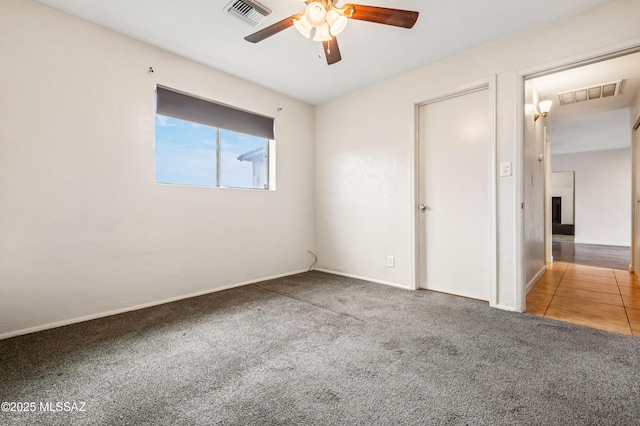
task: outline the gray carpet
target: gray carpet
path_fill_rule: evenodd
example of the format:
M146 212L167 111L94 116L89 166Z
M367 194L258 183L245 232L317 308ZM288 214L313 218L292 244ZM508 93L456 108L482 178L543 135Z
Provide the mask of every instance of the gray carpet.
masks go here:
M0 401L35 402L35 412L0 412L0 424L51 425L528 425L628 425L640 423L640 338L610 333L533 316L491 309L486 303L425 291L413 292L317 272L310 272L120 315L0 341ZM56 409L56 402L85 403L83 412L40 411L42 407Z

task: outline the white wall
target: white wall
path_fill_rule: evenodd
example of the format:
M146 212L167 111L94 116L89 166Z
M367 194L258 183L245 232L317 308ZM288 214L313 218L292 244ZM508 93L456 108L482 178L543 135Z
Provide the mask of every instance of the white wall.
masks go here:
M544 193L545 165L544 161L545 149L544 137L547 118L540 116L534 122L534 105L538 105L540 99L538 94L533 88L531 80L525 82L525 105L532 106L525 108L523 157L524 163L524 217L525 281L528 287L532 286L539 276L545 270L545 212Z
M0 337L200 292L206 292L265 277L305 270L313 260L307 249L314 249L314 107L132 40L29 1L3 0L0 4L0 73L2 84L0 100L0 290ZM154 85L161 84L276 118L277 158L277 191L236 190L154 184Z
M473 81L497 74L497 162L508 161L515 165L514 176L498 178L498 285L497 304L508 309L522 309L518 280L517 230L516 226L522 191L516 176L523 175L515 158L522 135L517 134L516 123L519 71L570 62L578 55L585 57L597 51L611 50L619 44L640 38L640 29L636 17L640 15L640 1L619 0L579 15L473 50L326 103L318 107L316 117L317 247L319 254L319 267L409 287L413 286L414 226L413 222L414 104ZM385 259L388 254L396 255L396 268L385 268Z
M627 107L615 110L597 113L580 115L573 117L558 119L552 117L549 121L549 134L552 141L552 155L570 153L625 148L630 147L629 128L630 112Z
M552 166L554 171L564 171L575 170L575 243L630 246L631 236L631 153L630 148L612 150L560 155L553 155Z

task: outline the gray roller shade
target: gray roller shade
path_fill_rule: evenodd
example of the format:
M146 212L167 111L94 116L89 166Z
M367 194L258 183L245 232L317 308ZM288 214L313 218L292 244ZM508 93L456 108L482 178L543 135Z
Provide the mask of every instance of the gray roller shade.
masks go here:
M274 140L274 118L260 115L178 92L158 85L157 89L156 112L159 114L233 131Z

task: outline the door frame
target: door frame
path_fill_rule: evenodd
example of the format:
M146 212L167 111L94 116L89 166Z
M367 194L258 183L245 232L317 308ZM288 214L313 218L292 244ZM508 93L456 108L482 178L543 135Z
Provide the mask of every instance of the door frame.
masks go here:
M544 134L544 151L543 155L544 165L544 189L543 193L545 198L543 203L545 211L544 214L544 234L545 256L545 263L553 263L552 246L552 225L551 202L551 179L552 175L551 152L551 142L549 138L547 126L545 125L543 130Z
M497 280L497 192L496 164L497 151L496 128L496 74L484 78L450 88L434 93L430 96L414 101L411 106L414 119L413 130L412 169L411 208L410 212L413 229L411 242L412 246L411 289L419 289L420 245L420 231L418 210L419 198L419 162L420 158L419 145L419 110L421 106L445 100L481 90L488 90L489 101L487 106L489 114L490 158L489 182L490 188L490 233L491 237L490 258L490 273L491 277L489 299L490 306L496 306L498 289Z
M516 240L515 249L516 273L515 304L517 312L524 312L526 307L526 283L524 235L524 211L523 206L525 193L524 188L524 155L525 85L526 80L611 59L618 57L640 52L640 39L634 39L626 42L580 54L522 70L516 71L516 100L514 113L516 128L515 167L517 171L514 175L516 180L516 202L514 206L516 229L515 236ZM635 229L632 229L631 248L633 254L635 249ZM635 211L635 199L632 199L632 215ZM632 162L632 176L635 171L636 167L640 167ZM640 270L640 265L632 265L632 269L636 267ZM635 196L632 189L631 197ZM631 263L633 264L633 255Z
M637 220L637 214L640 207L638 202L639 198L636 193L640 190L636 185L636 181L637 177L640 172L640 164L636 161L638 154L638 145L640 142L640 114L636 117L631 117L632 123L631 138L632 187L631 191L632 198L631 202L632 206L631 213L632 214L631 221L631 249L630 272L634 272L637 277L640 271L640 265L637 265L635 261L640 247L636 246L636 238L639 237L638 232L638 228L640 225Z

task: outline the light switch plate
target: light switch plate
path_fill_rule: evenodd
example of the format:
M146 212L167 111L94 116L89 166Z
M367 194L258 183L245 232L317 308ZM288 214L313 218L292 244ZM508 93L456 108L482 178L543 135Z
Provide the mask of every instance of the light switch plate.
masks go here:
M502 177L507 176L511 176L512 174L511 162L501 162L500 165L500 176Z

